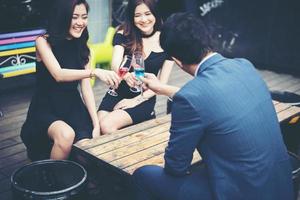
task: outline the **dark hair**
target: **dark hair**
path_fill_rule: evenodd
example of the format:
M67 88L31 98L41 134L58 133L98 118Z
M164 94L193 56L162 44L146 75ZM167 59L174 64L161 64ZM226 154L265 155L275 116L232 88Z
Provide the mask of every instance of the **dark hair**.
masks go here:
M138 28L134 25L134 20L135 10L137 6L141 4L145 4L150 10L151 12L154 16L156 20L156 22L154 26L154 32L161 29L162 20L157 8L157 5L155 0L129 0L128 3L126 11L126 17L124 23L120 26L119 30L123 30L125 32L123 33L128 39L128 43L124 44L125 48L127 51L132 53L136 50L142 51L143 50L142 41L142 34Z
M89 12L89 6L86 0L55 0L51 12L49 12L49 16L46 30L48 35L48 41L51 46L54 46L59 43L66 39L69 35L69 31L75 6L82 4L86 7L87 12ZM82 66L89 62L90 51L87 45L87 42L89 38L89 34L86 26L80 38L75 39L78 46L79 54L82 64Z
M200 18L193 14L187 13L175 13L168 18L164 24L161 30L160 39L160 44L163 49L171 56L176 58L184 64L195 64L200 62L208 52L212 51L211 38L208 30Z

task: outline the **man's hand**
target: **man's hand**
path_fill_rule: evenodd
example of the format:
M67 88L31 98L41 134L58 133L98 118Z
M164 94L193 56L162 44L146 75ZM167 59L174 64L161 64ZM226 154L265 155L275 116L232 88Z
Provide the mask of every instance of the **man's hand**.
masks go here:
M150 89L157 94L163 94L162 92L165 86L165 84L162 84L157 77L153 74L149 73L145 73L145 77L142 77L140 78L143 83L144 83L143 88L144 86L144 90Z
M159 79L153 74L149 73L145 73L145 78L141 77L141 81L145 84L143 84L145 90L149 88L150 89L154 92L159 95L164 95L172 98L174 95L179 89L178 87L172 86L165 84L161 83Z

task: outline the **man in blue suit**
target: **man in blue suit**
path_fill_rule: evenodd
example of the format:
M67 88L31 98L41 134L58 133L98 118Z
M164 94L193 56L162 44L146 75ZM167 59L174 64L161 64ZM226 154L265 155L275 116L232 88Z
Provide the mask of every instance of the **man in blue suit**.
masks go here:
M292 172L286 148L283 142L275 110L267 87L251 63L245 59L228 59L213 51L208 33L201 20L190 14L179 13L171 16L165 23L161 31L160 40L161 46L175 61L183 70L195 77L180 89L169 85L161 84L154 75L148 74L143 80L146 86L159 94L167 95L173 98L172 116L169 142L165 152L165 167L151 166L145 166L134 172L134 179L137 199L144 200L152 199L171 200L208 200L212 199L223 200L293 200ZM203 162L199 167L191 168L193 153L196 148L200 154Z

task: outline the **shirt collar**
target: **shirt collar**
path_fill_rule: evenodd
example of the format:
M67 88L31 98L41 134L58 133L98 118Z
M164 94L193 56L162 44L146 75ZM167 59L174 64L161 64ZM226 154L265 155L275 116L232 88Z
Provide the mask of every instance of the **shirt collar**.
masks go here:
M213 56L217 54L216 52L209 54L208 56L204 57L205 58L201 60L201 61L197 67L195 71L194 76L197 76L199 70L201 65L208 59Z

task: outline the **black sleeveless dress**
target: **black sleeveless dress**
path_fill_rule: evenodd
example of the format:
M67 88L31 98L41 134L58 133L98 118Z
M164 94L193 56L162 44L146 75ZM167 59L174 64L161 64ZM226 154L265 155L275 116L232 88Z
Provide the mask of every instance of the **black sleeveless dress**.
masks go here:
M28 155L32 160L48 158L51 147L51 142L48 136L47 131L49 127L54 121L61 120L65 122L73 128L76 134L74 142L86 138L92 138L92 124L90 116L78 90L79 81L63 82L56 82L45 66L43 62L37 62L37 82L36 91L32 99L28 112L26 120L21 129L21 137L27 149ZM77 39L65 40L53 47L52 50L61 67L69 69L82 69L85 67L81 63L77 46Z
M131 91L129 86L127 85L126 81L122 81L116 91L118 94L118 96L112 96L107 93L104 97L97 111L101 110L111 112L116 104L123 99L126 98L131 99L141 94L139 92L135 93ZM132 119L134 124L142 122L150 119L155 118L154 108L156 101L156 96L154 96L148 100L143 102L135 107L126 109L123 110L128 113ZM149 56L144 60L145 66L145 72L150 73L157 75L163 64L165 60L173 60L164 52L151 52ZM113 39L113 45L120 45L124 46L124 45L128 39L122 34L116 33ZM125 51L124 55L129 55L129 52ZM132 67L131 70L132 72Z

